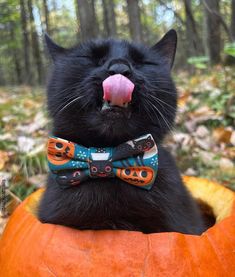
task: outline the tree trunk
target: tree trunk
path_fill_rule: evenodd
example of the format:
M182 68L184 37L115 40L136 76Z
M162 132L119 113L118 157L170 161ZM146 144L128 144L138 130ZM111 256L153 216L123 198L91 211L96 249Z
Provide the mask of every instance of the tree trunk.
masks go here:
M81 36L84 41L89 39L96 38L98 35L98 24L96 19L95 8L95 1L93 0L77 0L78 16L79 16L80 26Z
M5 86L6 84L4 73L4 71L2 66L0 63L0 86Z
M204 8L206 23L206 40L207 50L210 60L210 62L212 65L220 63L221 60L220 55L221 47L220 26L220 18L214 15L219 14L219 0L204 0Z
M148 18L150 15L148 15L147 10L147 6L146 8L143 4L141 11L142 16L143 14L142 31L142 41L147 44L152 44L156 43L157 38L154 35L154 41L155 42L151 41L151 33L149 29ZM154 12L151 16L155 19L156 17L155 12L156 14L156 5L154 9L153 7Z
M114 37L117 35L116 24L115 7L113 0L102 0L103 8L103 18L105 34L106 37L110 36Z
M35 21L34 17L33 12L32 0L28 0L28 6L30 23L31 31L31 35L32 47L33 55L35 62L37 70L38 79L38 83L41 84L42 84L43 80L43 69L41 56L39 42L38 36L35 25Z
M234 42L235 40L235 0L232 0L231 5L231 12L232 10L231 15L231 26L230 26L232 38Z
M21 22L23 37L23 46L24 64L24 71L23 78L25 83L31 85L32 74L30 66L30 46L28 34L27 25L27 16L26 12L25 1L24 0L20 0L20 6L21 18Z
M43 3L44 17L46 29L46 31L49 35L50 33L50 25L49 16L49 12L47 0L43 0Z
M201 46L201 40L198 35L196 23L192 12L191 1L192 0L184 0L184 6L186 17L186 32L188 56L197 56L202 54L203 50Z
M94 37L97 37L95 38L99 37L100 33L98 19L97 21L96 9L95 4L97 0L91 0L92 14L93 21Z
M18 84L22 84L22 74L20 62L19 56L19 52L14 45L11 50L12 50L12 54L11 55L13 64L14 64L15 73L16 79L16 83ZM10 24L10 37L11 41L16 41L15 33L14 31L16 27L14 23L12 21Z
M139 1L137 0L127 0L127 8L129 20L129 25L131 37L134 41L139 42L143 41L142 40L142 30L140 14Z

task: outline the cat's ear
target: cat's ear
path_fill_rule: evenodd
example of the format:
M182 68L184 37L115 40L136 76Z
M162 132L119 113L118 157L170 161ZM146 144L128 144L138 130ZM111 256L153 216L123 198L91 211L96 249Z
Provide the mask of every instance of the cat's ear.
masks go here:
M54 62L59 56L60 56L65 54L67 50L64 48L58 45L52 40L48 34L45 34L45 41L48 51L50 55Z
M176 50L177 42L177 34L175 30L172 29L166 33L161 40L154 45L151 49L159 53L165 60L168 66L171 68L173 64Z

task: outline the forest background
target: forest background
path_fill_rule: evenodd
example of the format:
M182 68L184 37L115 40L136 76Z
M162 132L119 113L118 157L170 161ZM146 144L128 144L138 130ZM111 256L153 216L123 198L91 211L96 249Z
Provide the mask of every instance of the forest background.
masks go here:
M143 43L150 46L156 43L167 30L174 28L178 34L178 46L173 75L177 85L179 94L178 111L175 128L164 142L175 156L182 174L206 177L219 182L235 190L234 160L235 156L235 69L235 0L185 0L181 1L143 0L37 0L0 0L0 179L6 180L8 194L7 209L3 211L5 219L0 222L0 233L6 221L7 217L28 194L39 187L45 185L47 166L45 148L50 122L46 111L45 86L51 61L47 55L43 38L45 31L60 45L68 47L78 42L93 38L117 37Z

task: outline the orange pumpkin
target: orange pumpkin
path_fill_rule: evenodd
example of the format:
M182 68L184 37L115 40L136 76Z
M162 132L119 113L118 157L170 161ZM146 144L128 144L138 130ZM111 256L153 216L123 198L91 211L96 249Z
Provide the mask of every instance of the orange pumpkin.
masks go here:
M188 235L173 232L169 233L144 234L139 232L117 231L81 231L57 225L40 223L33 213L42 193L42 190L37 191L25 200L14 212L9 221L0 242L0 276L5 277L30 276L87 276L175 276L235 276L235 196L233 192L217 184L204 179L189 177L183 179L195 198L201 199L211 206L216 216L217 223L200 236Z

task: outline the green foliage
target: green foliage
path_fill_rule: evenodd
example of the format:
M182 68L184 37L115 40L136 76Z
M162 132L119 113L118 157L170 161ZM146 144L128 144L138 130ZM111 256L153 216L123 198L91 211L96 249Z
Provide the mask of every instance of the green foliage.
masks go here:
M224 51L225 54L235 57L235 42L231 43L229 43L225 44Z
M29 195L36 189L34 186L26 186L25 183L21 182L23 183L18 183L17 185L10 187L11 192L13 193L22 200L23 200Z
M187 59L187 62L195 67L195 68L200 69L206 69L209 61L209 58L206 56L194 56L196 57L191 57Z
M34 175L46 173L48 169L47 163L47 159L45 153L45 151L37 151L33 153L32 152L24 155L20 154L18 157L20 166L20 170L21 168L23 175L24 173L24 178L29 178L30 176L34 176Z

